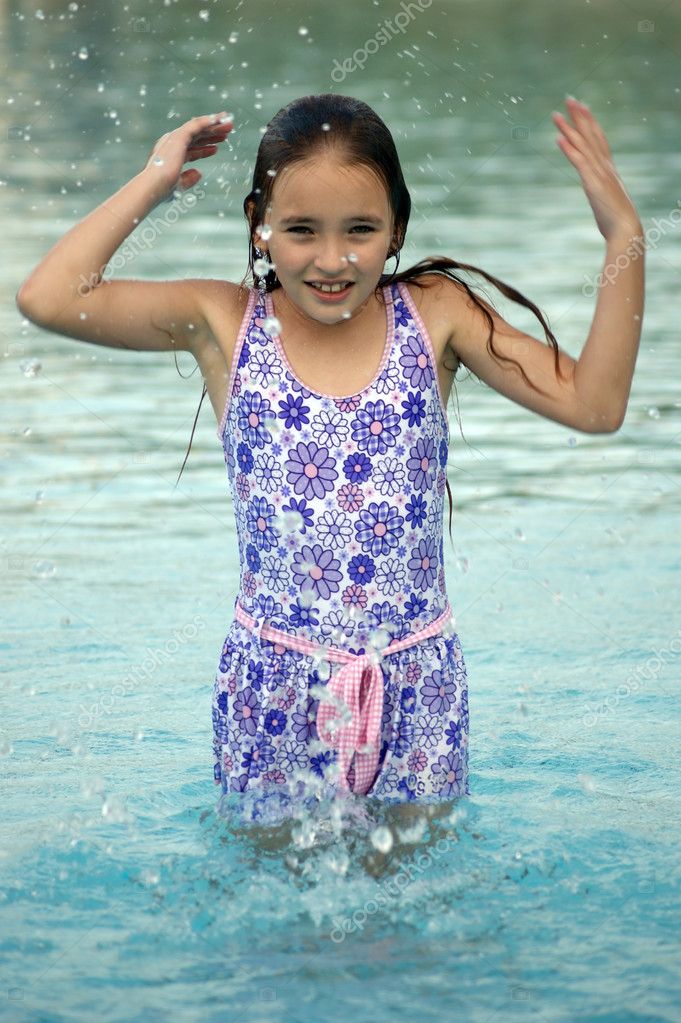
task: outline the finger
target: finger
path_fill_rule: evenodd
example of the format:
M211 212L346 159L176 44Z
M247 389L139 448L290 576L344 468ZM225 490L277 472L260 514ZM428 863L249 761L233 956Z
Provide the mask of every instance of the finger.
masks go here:
M207 146L189 149L186 155L186 161L190 162L199 159L214 155L218 148L215 144L211 146Z
M572 97L568 97L566 104L576 124L594 143L606 157L610 157L610 150L604 133L600 125L587 105L578 101Z
M574 148L585 156L589 156L589 141L558 112L553 112L552 117L554 121L563 133L567 142Z

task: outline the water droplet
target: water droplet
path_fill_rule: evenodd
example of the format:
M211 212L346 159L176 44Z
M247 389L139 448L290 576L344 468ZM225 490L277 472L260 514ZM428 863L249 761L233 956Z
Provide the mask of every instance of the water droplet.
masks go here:
M208 21L210 17L210 14L208 10L202 9L204 10L199 11L199 18L204 21Z
M441 635L446 638L450 638L456 634L456 621L454 616L450 616L443 625Z
M43 500L45 495L45 491L44 490L40 490L36 492L35 497L35 502L40 504Z
M82 46L78 52L78 57L82 60L86 60L89 56L88 49Z
M358 261L358 257L356 253L352 252L350 252L349 254L348 252L347 260L352 263L356 263Z
M56 566L50 560L41 560L34 565L33 574L41 578L46 578L55 574L56 570Z
M238 32L234 31L232 32L231 32L229 36L228 41L230 44L234 44L237 42L238 38Z
M325 122L321 124L321 130L326 131L332 130L331 129L331 127L329 123Z
M578 444L576 436L570 435L567 440L568 446L574 447Z
M650 418L659 419L660 417L660 412L658 408L654 406L652 406L647 409L648 415Z
M22 436L23 436L27 437L31 435L32 431L30 427L25 427L22 431Z
M352 315L352 313L348 310L347 310L342 313L341 319L350 319Z
M303 515L299 512L295 510L290 510L283 513L282 518L282 522L285 533L289 533L303 528L304 522Z
M375 849L383 853L389 852L393 845L393 835L389 828L385 826L379 826L370 834L370 840Z
M310 608L314 602L315 598L314 591L311 589L301 589L298 599L298 603L301 608ZM302 565L300 569L304 570Z
M253 266L254 272L259 276L266 276L275 266L275 264L269 262L268 258L259 258L254 261Z
M276 316L267 316L263 322L262 326L263 332L273 335L278 335L281 330L281 324Z
M26 377L33 377L38 373L41 368L41 364L39 360L35 358L32 358L21 361L20 365L20 369Z
M153 161L154 165L158 166L162 166L164 164L164 160L160 157L156 156Z
M275 169L270 168L266 172L268 176L272 177L276 176L277 172Z
M327 657L323 654L314 657L315 667L319 678L321 682L328 680L331 675L331 665Z
M298 34L303 37L308 35L308 31L307 27L301 25L298 29Z
M386 629L378 628L369 632L369 644L376 650L382 650L391 643L392 637Z
M263 241L268 241L271 237L272 233L272 229L270 225L266 224L256 226L256 233L260 236Z

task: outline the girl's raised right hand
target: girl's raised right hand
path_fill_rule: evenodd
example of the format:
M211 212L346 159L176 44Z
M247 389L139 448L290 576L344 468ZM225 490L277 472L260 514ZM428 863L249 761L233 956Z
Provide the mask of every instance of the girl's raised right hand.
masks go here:
M149 173L158 186L159 202L169 198L176 189L183 191L196 185L202 176L198 170L193 168L182 171L183 163L213 156L233 126L233 117L224 111L219 114L200 116L193 118L160 138L155 144L148 157L144 170Z

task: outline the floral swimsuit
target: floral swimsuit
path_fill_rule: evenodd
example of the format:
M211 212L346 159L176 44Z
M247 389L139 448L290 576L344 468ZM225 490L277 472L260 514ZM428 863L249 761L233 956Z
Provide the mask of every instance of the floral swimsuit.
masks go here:
M443 504L449 433L432 344L407 287L402 282L383 288L388 330L381 363L373 380L361 393L340 397L310 391L293 373L278 335L271 296L252 289L238 336L224 413L218 427L235 511L240 564L239 593L215 678L212 700L214 779L226 797L238 799L249 820L269 819L272 802L280 813L298 802L347 791L389 802L441 800L468 794L468 716L466 667L447 596L443 560Z

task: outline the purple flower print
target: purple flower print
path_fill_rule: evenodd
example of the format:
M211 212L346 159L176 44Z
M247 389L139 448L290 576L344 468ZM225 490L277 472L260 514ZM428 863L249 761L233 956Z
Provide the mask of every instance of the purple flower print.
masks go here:
M303 496L309 500L313 498L323 498L326 492L333 490L338 474L334 467L335 461L329 454L327 449L318 445L313 440L308 443L299 442L296 447L288 449L289 458L284 466L288 473L287 478L288 482L293 484L295 493Z
M248 530L254 538L256 546L259 550L268 551L277 546L277 536L273 525L276 518L274 505L268 503L267 499L260 497L253 497L249 503L246 512L246 522Z
M380 399L376 402L370 401L366 402L365 406L358 410L352 422L353 438L361 449L365 449L369 455L383 454L391 447L395 445L399 429L400 417L394 410L394 406Z
M272 442L272 437L267 427L267 419L276 419L276 414L271 408L270 401L257 392L246 391L239 399L237 418L238 427L242 431L246 443L252 448L264 448L265 444Z
M309 406L303 404L303 397L299 396L287 395L285 401L279 401L279 405L282 411L278 413L280 419L285 419L285 427L289 429L294 426L298 431L302 429L303 424L309 424L309 419L307 414L311 410Z
M432 674L424 677L420 690L423 702L430 712L438 715L449 711L454 704L457 687L453 679L446 677L441 670L435 669Z
M463 765L459 753L453 751L447 754L439 756L437 763L432 765L431 771L438 778L442 780L442 786L439 790L439 794L445 796L452 796L462 794L461 784L464 774Z
M282 733L285 729L287 718L286 714L281 709L272 709L266 714L265 721L265 730L271 734L277 735Z
M433 585L437 573L438 563L435 547L435 541L431 538L426 538L419 541L418 545L412 549L410 558L407 566L413 578L415 589L424 590Z
M394 302L394 306L395 326L407 326L409 323L409 313L402 299L398 297Z
M415 445L410 448L407 464L409 480L413 483L415 489L424 493L430 486L437 467L434 440L428 437L418 439Z
M360 511L359 519L355 523L356 536L364 551L375 557L387 553L397 546L399 539L404 533L403 524L405 519L398 512L396 508L390 506L386 500L379 503L371 502L367 508Z
M401 405L406 410L402 414L402 419L408 419L408 426L419 426L423 417L424 417L426 404L424 399L418 394L413 392L409 392L406 400L401 401Z
M461 723L455 720L451 720L448 725L445 733L447 744L452 746L455 750L461 747L462 730Z
M396 735L389 745L392 749L396 757L401 759L413 744L414 738L414 726L412 721L407 717L401 716Z
M365 616L366 625L370 629L381 629L389 634L390 638L387 642L390 643L394 639L401 638L400 633L403 627L403 619L396 606L391 604L388 600L381 603L375 602Z
M249 658L246 674L247 681L255 692L259 692L262 686L264 671L264 666L262 661L255 661Z
M250 356L250 348L249 343L245 341L242 346L240 353L238 364L238 368L242 368L246 365L249 360Z
M339 591L342 574L339 570L341 562L334 558L331 551L324 550L320 544L316 544L312 547L305 545L294 556L292 568L295 583L300 587L302 593L313 592L317 599L328 600L331 593Z
M404 607L405 615L406 620L413 620L423 613L424 613L428 605L428 600L425 598L419 598L416 594L412 593L409 598Z
M407 522L414 528L420 526L425 519L426 515L427 503L419 494L413 494L405 507Z
M246 548L246 558L249 569L254 573L258 572L261 564L260 557L256 547L252 544L248 544Z
M301 517L302 521L296 518L295 519L298 531L303 534L306 532L306 527L312 527L313 521L313 508L308 506L304 498L299 501L292 497L290 503L282 506L282 512L295 513ZM292 520L295 517L291 516Z
M364 555L357 555L351 559L348 565L348 573L351 579L357 584L367 584L373 579L375 572L375 565L372 559Z
M302 607L297 600L291 607L289 617L289 622L292 627L296 628L300 627L305 628L319 624L319 618L316 616L320 613L317 607Z
M290 381L293 390L299 392L304 399L311 398L312 392L308 389L294 377L290 373L286 372L286 379Z
M256 694L250 686L246 686L243 690L235 695L232 706L232 711L234 720L242 731L246 734L252 736L256 733L260 707Z
M344 474L351 482L356 484L367 481L371 475L372 467L370 459L362 453L357 453L346 458L343 464L343 470Z
M400 708L404 714L413 713L416 703L416 692L413 686L405 686L400 695Z
M412 387L421 390L427 388L433 382L433 375L429 360L420 338L412 335L407 340L400 348L402 354L399 360Z
M250 447L245 443L241 442L238 446L237 451L237 461L240 471L245 474L249 474L253 466L254 462Z
M257 741L256 746L252 749L244 751L242 762L242 766L247 770L249 777L256 778L266 770L274 762L275 750L273 745L269 737L263 736Z
M439 460L441 468L444 469L446 466L448 458L448 445L446 439L441 439L439 447Z
M324 768L337 761L337 753L330 750L326 750L310 758L310 768L313 774L324 780Z
M296 710L292 716L292 729L295 736L298 741L304 743L318 738L316 723L316 717L319 700L310 698L308 701L307 713Z

